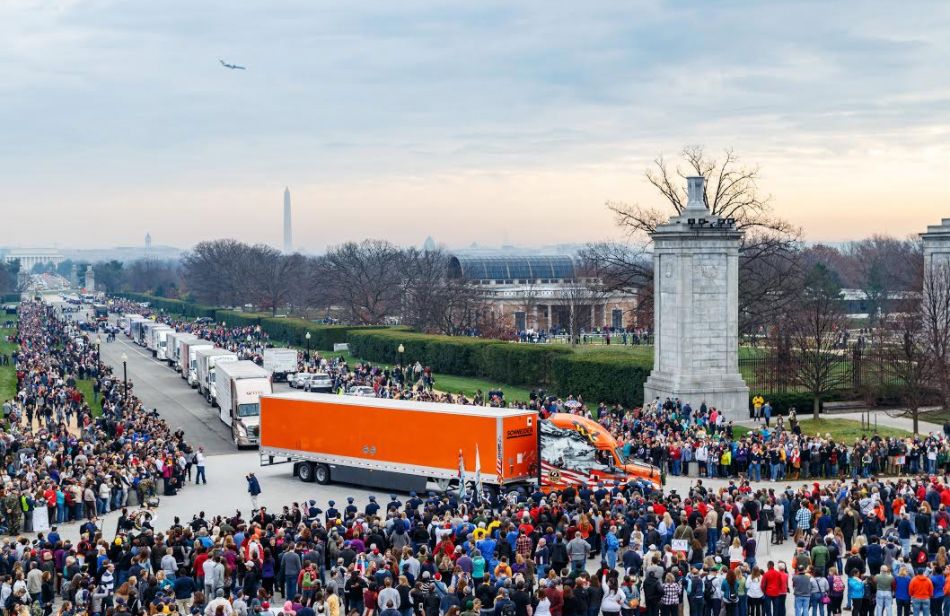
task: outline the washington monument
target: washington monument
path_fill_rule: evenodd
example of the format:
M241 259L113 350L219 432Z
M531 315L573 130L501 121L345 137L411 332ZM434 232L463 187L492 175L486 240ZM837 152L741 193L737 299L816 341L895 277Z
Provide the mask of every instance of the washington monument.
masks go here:
M285 187L284 197L283 226L283 251L288 254L293 252L292 224L291 215L291 200L289 188Z

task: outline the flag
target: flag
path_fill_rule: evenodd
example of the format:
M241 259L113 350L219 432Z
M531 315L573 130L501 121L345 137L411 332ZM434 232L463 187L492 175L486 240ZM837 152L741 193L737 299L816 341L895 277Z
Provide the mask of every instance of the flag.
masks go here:
M480 458L478 444L476 444L476 450L475 454L476 458L475 463L475 489L478 499L481 499L483 494L483 489L481 480L480 467Z
M459 491L458 496L460 501L464 501L466 498L466 490L465 486L466 480L465 475L463 454L461 448L459 451L459 471L458 475L459 481Z

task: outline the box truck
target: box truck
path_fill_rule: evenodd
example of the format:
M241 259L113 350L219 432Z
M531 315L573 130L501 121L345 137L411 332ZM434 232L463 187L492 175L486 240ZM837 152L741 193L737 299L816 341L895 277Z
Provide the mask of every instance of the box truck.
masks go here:
M266 348L263 352L263 368L271 373L274 381L279 382L287 381L289 376L296 373L298 368L298 354L295 349L285 348Z
M142 325L141 332L141 339L136 341L141 346L149 350L153 350L148 346L152 343L152 332L156 329L169 327L165 324L150 320Z
M191 387L196 387L197 383L197 361L196 352L200 349L213 349L215 344L210 341L195 337L194 339L184 339L180 344L181 351L180 362L182 367L181 372L181 376Z
M237 354L218 347L209 349L200 349L196 351L197 371L197 388L200 394L213 406L216 404L216 398L215 383L216 379L215 372L215 368L218 363L224 363L238 360Z
M215 389L219 406L219 417L227 425L231 427L233 441L239 449L245 446L259 446L260 420L260 401L261 397L272 393L270 374L252 361L241 360L217 364L215 368Z
M444 492L458 490L462 466L466 482L473 481L478 463L484 489L495 494L538 488L547 491L596 482L632 482L658 489L662 483L658 467L623 459L619 445L606 429L590 419L569 414L554 414L548 419L540 419L536 411L295 392L262 396L260 423L261 464L292 463L295 477L324 484L334 481L413 491L436 489Z

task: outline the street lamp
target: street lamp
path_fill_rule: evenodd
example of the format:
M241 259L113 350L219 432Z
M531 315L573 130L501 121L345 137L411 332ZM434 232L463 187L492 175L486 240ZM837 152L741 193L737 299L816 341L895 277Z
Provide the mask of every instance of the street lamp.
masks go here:
M306 343L306 349L305 360L309 362L310 356L310 346L311 334L308 330L305 335Z
M403 364L403 355L405 351L405 346L401 343L400 343L397 349L398 353L398 362L401 367Z
M101 336L97 336L96 342L95 342L97 354L97 374L99 369L99 364L101 364L101 347L102 341Z
M123 410L127 403L128 391L127 366L127 362L128 358L127 354L123 351L121 358L123 365L123 380L124 384L123 389Z

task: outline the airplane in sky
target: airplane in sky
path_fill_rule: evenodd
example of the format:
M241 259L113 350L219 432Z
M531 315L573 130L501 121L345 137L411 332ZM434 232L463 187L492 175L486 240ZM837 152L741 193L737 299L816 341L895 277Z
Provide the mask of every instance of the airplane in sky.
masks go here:
M225 62L224 61L219 59L219 61L223 67L234 70L246 70L246 67L234 64L230 64Z

